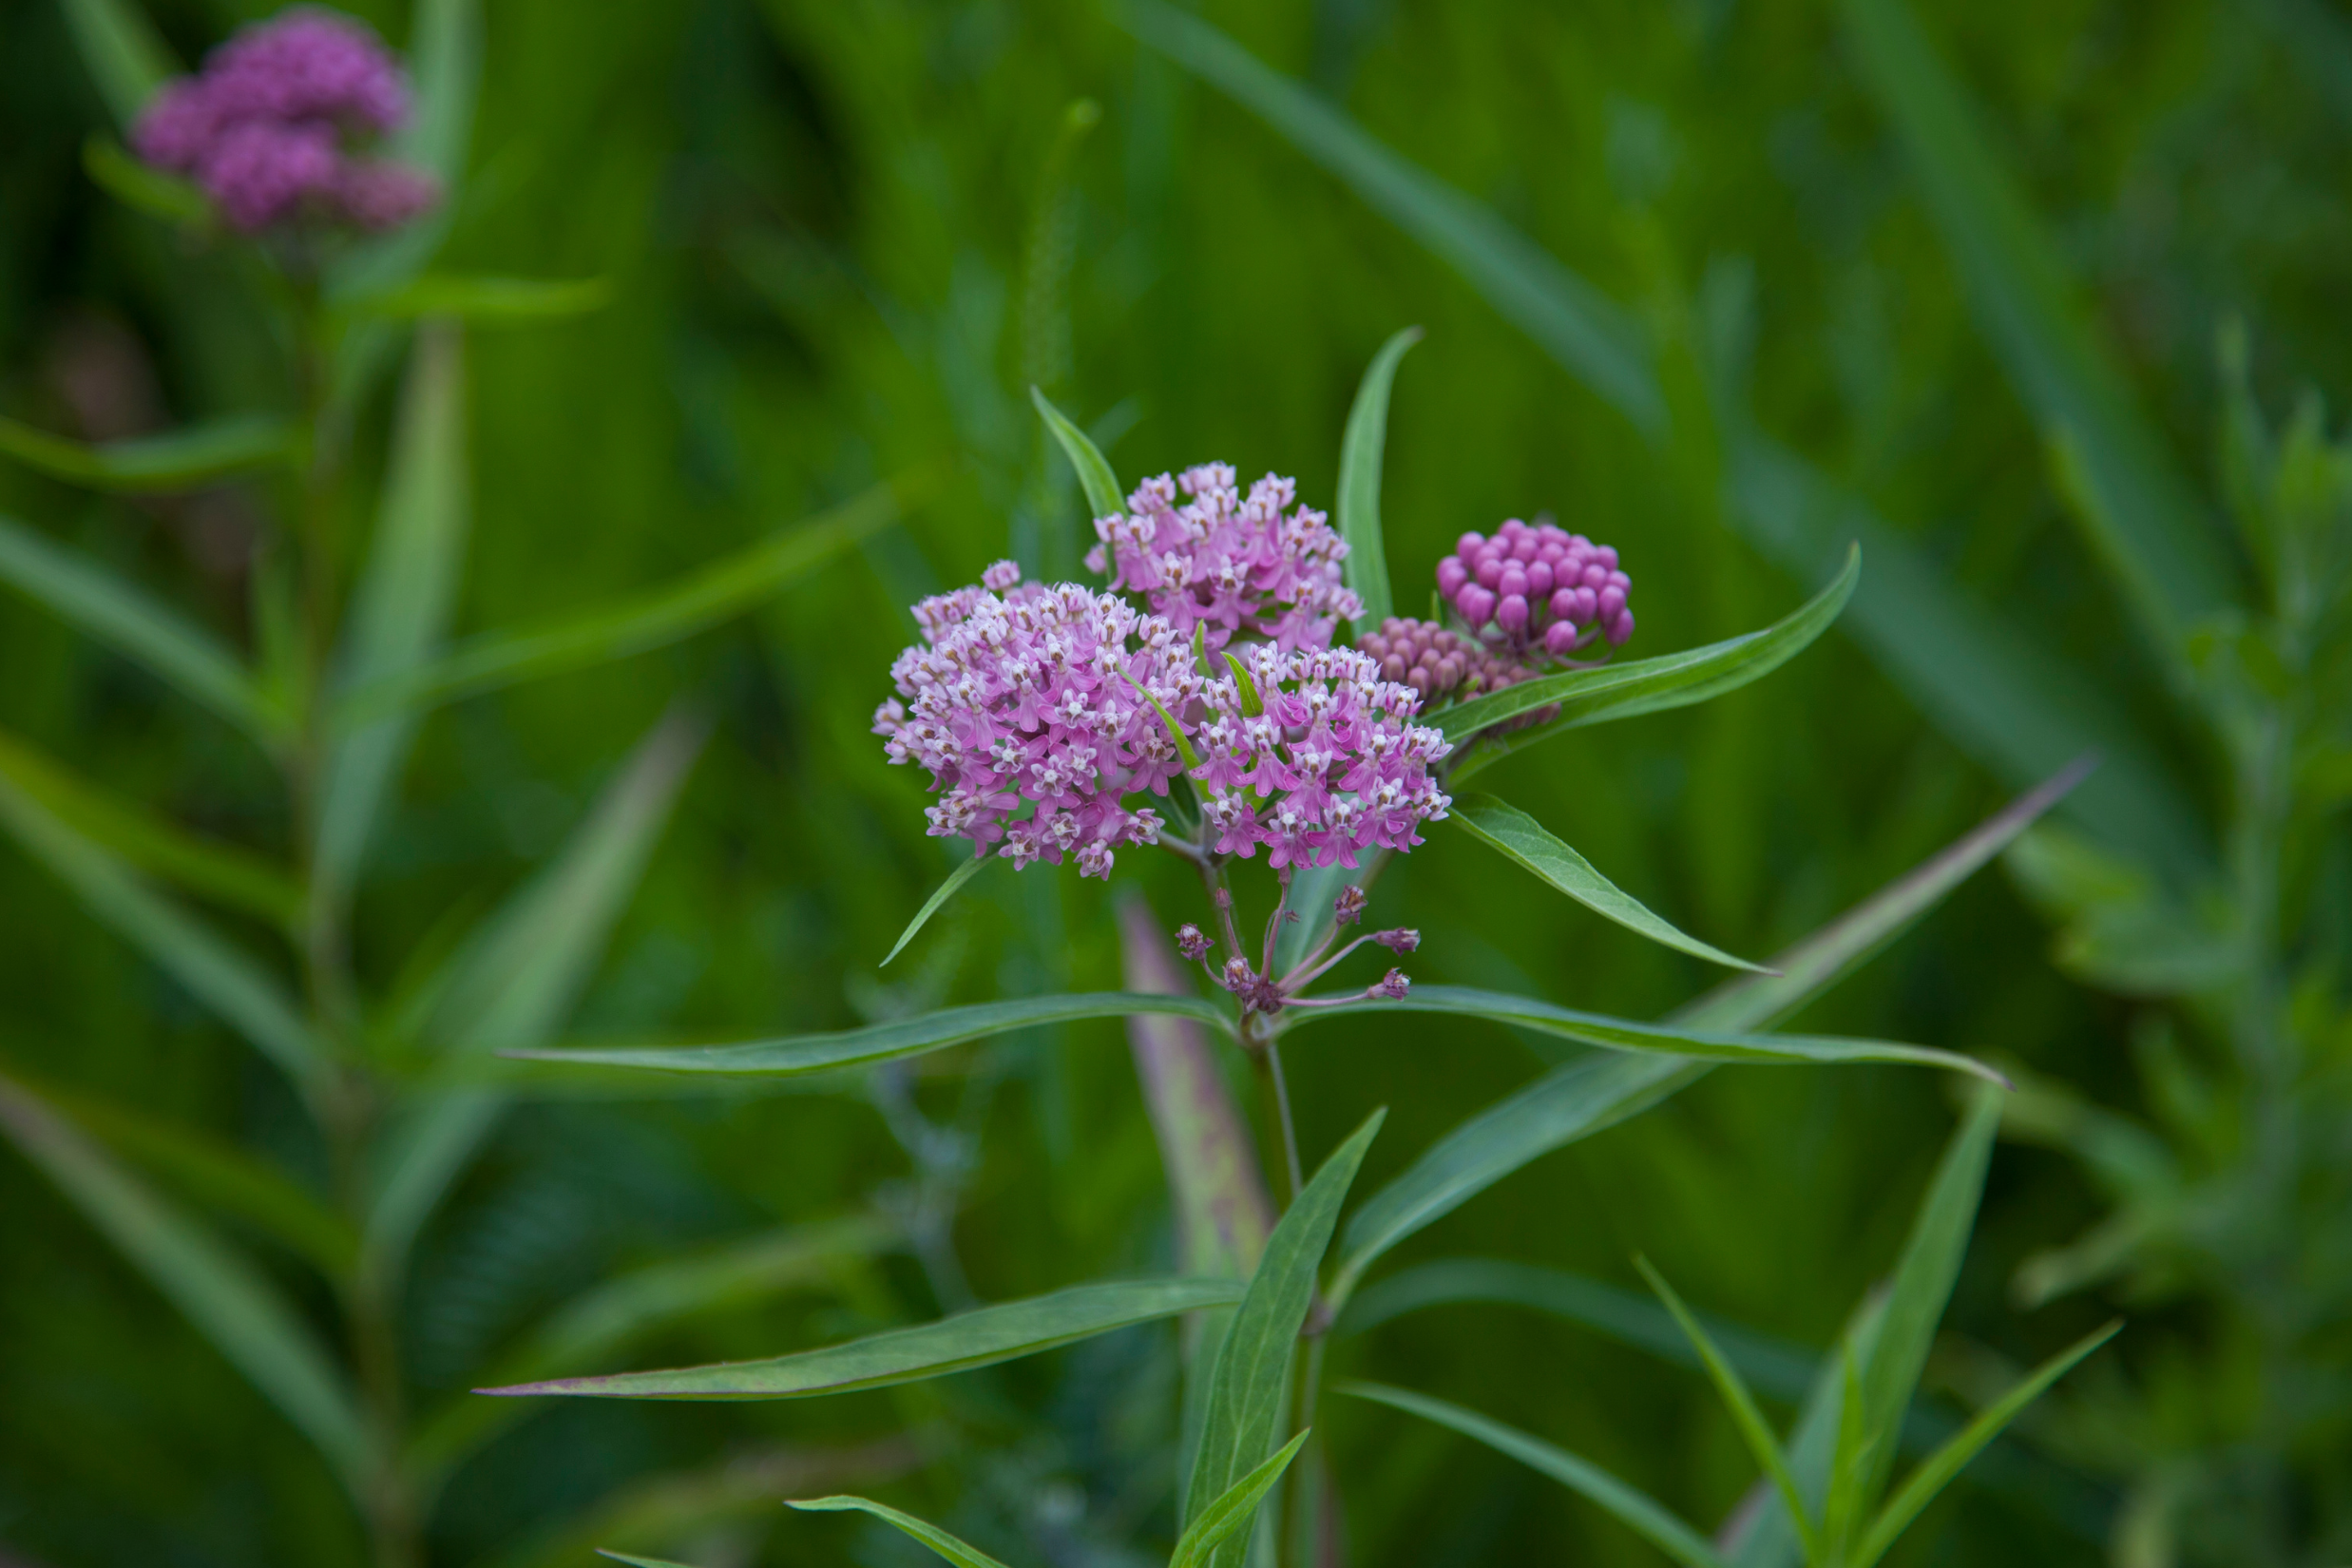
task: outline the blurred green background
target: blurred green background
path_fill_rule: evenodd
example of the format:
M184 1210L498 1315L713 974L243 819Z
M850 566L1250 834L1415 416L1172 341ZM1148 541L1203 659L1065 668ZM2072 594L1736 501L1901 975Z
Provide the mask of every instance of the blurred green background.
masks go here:
M934 476L908 517L746 619L670 649L446 707L430 721L365 875L354 944L363 988L387 994L560 843L641 735L682 694L712 714L714 732L567 1037L748 1039L1020 991L1117 987L1113 898L1140 887L1171 925L1194 912L1181 869L1129 852L1112 887L991 867L889 972L874 965L951 859L923 833L921 785L866 732L913 600L1005 555L1074 572L1082 508L1025 399L1038 381L1136 477L1217 457L1329 505L1348 399L1379 343L1418 322L1390 415L1384 512L1402 607L1457 532L1539 511L1618 546L1635 582L1636 654L1670 651L1763 625L1819 586L1722 504L1727 418L1654 440L1292 143L1084 1L489 0L469 178L444 259L484 273L612 280L601 313L469 335L474 523L457 629L538 618L678 574L893 476ZM1677 411L1733 362L1749 417L1869 505L1933 579L1992 602L2113 705L2194 818L2218 820L2230 785L2070 512L2049 436L1830 0L1260 1L1202 15L1617 300L1658 343ZM539 1099L512 1114L420 1242L399 1354L420 1404L454 1395L553 1309L620 1270L785 1228L870 1212L922 1238L673 1322L610 1367L755 1356L1168 1260L1166 1190L1117 1024L1023 1038L870 1088ZM2352 15L2324 0L1912 0L2149 428L2201 493L2219 495L2217 335L2242 320L2265 406L2352 385L2343 305ZM2121 1275L2029 1310L2011 1291L2019 1264L2097 1223L2113 1195L2047 1137L2004 1143L1929 1386L1958 1408L2123 1307L2133 1327L1941 1503L1903 1563L2338 1562L2350 1550L2343 1247L2274 1274ZM913 1548L841 1520L785 1516L777 1497L854 1488L900 1500L1023 1562L1138 1564L1170 1533L1176 1386L1173 1335L1140 1330L943 1385L811 1404L533 1407L455 1476L425 1532L435 1563L577 1563L597 1543L725 1563L914 1562ZM1833 635L1769 679L1707 707L1581 733L1484 778L1687 930L1750 956L1790 942L1968 829L2021 785L1860 641ZM0 1157L0 1561L339 1564L367 1552L329 1470L31 1165ZM1529 1168L1400 1254L1513 1257L1630 1285L1640 1250L1700 1308L1812 1348L1888 1265L1954 1113L1936 1075L1874 1069L1723 1071L1654 1113ZM284 386L230 267L96 189L81 152L109 121L55 0L0 2L0 413L93 440L284 402ZM221 1135L306 1177L320 1164L278 1076L12 849L0 853L0 1056L10 1071ZM1752 1471L1703 1380L1553 1316L1462 1304L1338 1341L1335 1367L1443 1393L1587 1453L1698 1520L1723 1517ZM2126 1116L2151 1109L2146 1041L2174 1011L2053 965L2053 926L1995 870L1805 1017L1805 1025L1988 1053ZM290 830L260 755L144 675L14 597L0 605L0 726L184 826L276 854ZM1711 981L1703 967L1578 911L1467 839L1441 830L1378 888L1374 917L1423 928L1411 973L1651 1018ZM1344 1405L1327 1413L1353 1563L1661 1561L1600 1513L1482 1449ZM1310 1157L1387 1104L1362 1191L1536 1070L1545 1051L1502 1029L1405 1020L1302 1037L1289 1062ZM153 502L95 497L0 460L0 507L126 572L244 645L243 578L269 498L239 487ZM2324 810L2296 853L2319 1074L2341 1097L2350 857ZM151 12L183 61L267 8L173 2ZM2238 1329L2233 1301L2291 1289L2316 1300L2293 1352ZM2341 1117L2294 1221L2352 1235ZM2183 1008L2180 1047L2229 1088L2226 1050ZM360 468L380 465L389 383L363 423ZM300 1269L225 1219L326 1320ZM400 45L403 6L351 7Z

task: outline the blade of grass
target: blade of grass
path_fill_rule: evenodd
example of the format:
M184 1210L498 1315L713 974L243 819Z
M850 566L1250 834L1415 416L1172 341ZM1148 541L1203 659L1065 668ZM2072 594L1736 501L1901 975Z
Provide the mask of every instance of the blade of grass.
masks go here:
M1170 1561L1170 1568L1207 1568L1218 1547L1250 1524L1261 1501L1279 1480L1309 1439L1310 1428L1302 1430L1281 1449L1236 1482L1200 1513L1179 1537Z
M48 475L99 490L123 493L157 493L192 489L241 472L286 464L296 452L295 430L288 421L274 415L256 414L232 417L185 427L168 433L91 445L50 434L10 419L0 418L0 451Z
M922 1543L958 1568L1006 1568L1002 1562L936 1526L889 1507L853 1495L807 1500L787 1500L786 1505L801 1511L860 1511L879 1519Z
M925 902L878 966L887 967L941 908L967 882L989 863L987 858L977 855L962 862Z
M1401 358L1424 335L1418 326L1398 331L1382 346L1365 373L1346 426L1341 454L1336 507L1340 535L1348 547L1345 567L1347 583L1365 603L1360 628L1376 627L1395 612L1385 551L1380 499L1386 422L1392 382Z
M64 0L62 10L85 66L120 128L127 131L157 89L182 68L142 10L130 0Z
M1072 465L1095 519L1123 513L1125 501L1114 469L1086 433L1059 411L1037 387L1030 387L1031 401Z
M1833 1562L1843 1562L1872 1491L1869 1477L1878 1434L1870 1420L1852 1342L1842 1340L1838 1355L1842 1387L1836 1443L1831 1459L1822 1531Z

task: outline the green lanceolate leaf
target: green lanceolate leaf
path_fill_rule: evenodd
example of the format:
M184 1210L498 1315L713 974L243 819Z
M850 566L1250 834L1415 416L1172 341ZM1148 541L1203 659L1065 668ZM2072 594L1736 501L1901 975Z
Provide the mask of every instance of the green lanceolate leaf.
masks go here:
M427 274L386 292L353 301L354 308L371 315L392 318L446 317L479 326L520 325L573 317L602 309L613 298L610 281L604 278L545 279L490 276Z
M1245 667L1234 654L1228 650L1221 653L1221 657L1235 682L1241 710L1245 717L1257 717L1265 712L1263 701Z
M1273 1487L1309 1439L1311 1429L1301 1430L1281 1449L1236 1482L1201 1511L1180 1537L1171 1557L1169 1568L1207 1568L1217 1547L1248 1526L1264 1496Z
M1031 400L1073 466L1094 516L1098 519L1122 513L1126 504L1114 470L1089 437L1052 404L1037 387L1030 387Z
M63 0L62 9L82 60L120 127L127 130L156 90L180 69L170 51L134 0Z
M1254 113L1393 222L1460 272L1500 313L1652 438L1664 435L1669 414L1647 335L1632 315L1479 204L1389 151L1300 86L1271 70L1218 30L1157 0L1129 0L1124 20L1135 35Z
M140 664L180 691L266 744L282 736L286 717L266 700L239 659L219 640L140 588L73 552L59 547L29 526L0 515L0 581L5 581L99 642Z
M1757 1064L1905 1063L1948 1068L2006 1085L1998 1072L1971 1057L1934 1048L1870 1040L1707 1030L1667 1023L1640 1023L1565 1008L1534 999L1464 987L1417 985L1402 1000L1369 999L1316 1009L1289 1025L1300 1029L1331 1019L1382 1009L1485 1019L1614 1050L1670 1054L1695 1061Z
M1839 1560L1845 1557L1868 1497L1872 1453L1878 1437L1867 1420L1867 1403L1862 1391L1858 1360L1850 1341L1841 1342L1838 1362L1843 1380L1836 1441L1823 1516L1822 1536Z
M1736 689L1771 672L1812 642L1837 619L1860 578L1860 548L1849 550L1843 569L1827 586L1788 617L1762 630L1683 653L1538 678L1441 711L1436 721L1449 739L1460 742L1501 723L1540 709L1558 706L1558 716L1496 739L1502 751L1516 750L1564 730L1691 705ZM1475 753L1453 770L1457 781L1487 764Z
M1091 1284L1017 1302L985 1307L932 1323L881 1333L834 1347L768 1359L678 1369L561 1379L476 1390L497 1395L559 1395L685 1400L756 1400L808 1397L882 1387L955 1373L1041 1352L1109 1331L1203 1309L1232 1305L1243 1296L1240 1285L1227 1280L1162 1279Z
M1723 1568L1723 1558L1708 1541L1654 1501L1585 1460L1526 1433L1449 1403L1403 1389L1367 1383L1343 1383L1334 1390L1415 1414L1479 1441L1564 1484L1612 1515L1686 1568Z
M1977 316L2020 396L2051 435L2077 459L2094 541L2163 649L2175 649L2189 624L2228 602L2236 575L2182 476L2094 335L2055 245L2012 176L2001 166L1964 88L1921 31L1903 0L1845 0L1845 10L1863 79L1898 133L1944 243L1964 280Z
M349 727L395 714L603 663L677 642L741 615L801 578L838 558L901 514L898 495L886 486L698 571L674 585L571 615L544 625L499 631L469 639L438 660L355 690L339 705L338 721Z
M1594 911L1660 944L1728 966L1763 973L1761 968L1685 934L1612 884L1573 848L1557 838L1526 813L1490 795L1456 803L1449 815L1463 830Z
M287 463L296 451L294 426L275 415L246 415L186 427L169 433L91 445L55 436L10 419L0 418L0 451L48 475L95 489L126 493L168 492L193 488L239 473Z
M1278 1221L1219 1348L1208 1390L1205 1415L1193 1460L1182 1516L1187 1526L1203 1517L1213 1502L1268 1458L1288 1394L1290 1360L1313 1296L1317 1272L1347 1193L1386 1113L1378 1110L1328 1158ZM1213 1554L1212 1561L1229 1568L1240 1561L1247 1542L1230 1541Z
M175 226L204 226L214 220L212 203L191 181L152 168L131 156L118 142L106 136L93 136L85 143L83 164L94 182L129 207Z
M1636 1265L1673 1317L1696 1351L1757 1463L1773 1483L1797 1526L1809 1558L1819 1555L1820 1538L1778 1443L1734 1364L1720 1350L1710 1334L1665 1280L1644 1258L1636 1258Z
M837 1496L809 1500L787 1500L787 1506L803 1511L858 1511L876 1517L922 1543L958 1568L1006 1568L1000 1560L981 1551L942 1529L886 1505L854 1496Z
M1845 1399L1845 1368L1867 1355L1883 1320L1884 1298L1875 1294L1866 1298L1851 1316L1832 1352L1821 1358L1784 1451L1806 1506L1824 1513L1848 1408L1859 1408L1859 1402ZM1731 1546L1733 1568L1788 1568L1800 1560L1801 1547L1794 1523L1784 1508L1764 1507Z
M1361 626L1375 627L1394 613L1381 514L1381 488L1386 421L1392 382L1401 358L1424 335L1419 327L1410 327L1394 334L1375 355L1361 383L1345 430L1335 507L1340 535L1349 548L1345 563L1346 582L1365 604Z
M0 1076L0 1132L17 1145L233 1365L318 1447L355 1492L368 1480L371 1444L351 1390L323 1346L262 1273L197 1221L144 1186L21 1084Z
M288 927L297 917L302 894L293 881L272 862L242 848L199 837L72 774L50 758L0 731L0 774L67 827L134 869L167 879L191 891Z
M878 966L887 966L908 945L936 912L966 883L989 863L987 857L977 855L962 862L926 901Z
M669 1559L653 1558L624 1553L598 1547L596 1555L638 1568L691 1568L691 1566Z
M87 909L176 980L190 995L236 1028L297 1082L308 1079L323 1065L324 1052L291 998L262 967L195 917L153 890L116 857L63 820L7 774L0 771L0 824L76 894Z
M1856 1568L1871 1568L1935 1497L2029 1405L2068 1371L2121 1330L2121 1320L2112 1322L2049 1360L1978 1416L1919 1466L1875 1518L1850 1560Z
M791 1077L874 1064L1041 1024L1147 1014L1181 1015L1231 1033L1232 1023L1224 1010L1206 1001L1184 997L1109 992L1012 999L952 1008L860 1029L724 1045L649 1048L583 1048L505 1051L507 1057L595 1066L642 1068L672 1072Z
M1122 670L1120 675L1153 708L1176 750L1187 773L1198 768L1201 762L1184 731L1157 698Z

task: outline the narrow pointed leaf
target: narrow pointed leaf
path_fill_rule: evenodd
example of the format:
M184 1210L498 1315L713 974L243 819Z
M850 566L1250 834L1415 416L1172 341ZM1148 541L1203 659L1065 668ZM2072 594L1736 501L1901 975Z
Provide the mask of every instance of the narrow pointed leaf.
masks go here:
M367 1480L370 1445L353 1393L321 1343L261 1273L200 1223L140 1182L23 1086L0 1076L0 1131L45 1172L100 1231L238 1369L308 1437L354 1490Z
M1345 562L1346 583L1365 603L1361 626L1376 627L1394 613L1381 513L1381 488L1387 413L1394 375L1404 354L1425 335L1419 327L1409 327L1397 332L1382 347L1366 372L1350 411L1343 441L1336 502L1339 533L1349 548Z
M520 1059L677 1072L790 1077L875 1064L1041 1024L1150 1014L1186 1017L1231 1033L1231 1022L1222 1008L1201 999L1133 993L1106 992L1011 999L951 1008L859 1029L725 1045L646 1048L581 1048L507 1050L501 1054Z
M495 1395L556 1395L692 1400L755 1400L810 1397L876 1388L955 1373L1041 1352L1110 1331L1202 1309L1233 1305L1243 1296L1237 1282L1178 1278L1101 1283L1072 1288L1034 1298L985 1307L928 1324L888 1331L830 1348L772 1358L686 1368L559 1379L477 1390Z
M977 855L962 862L926 901L878 966L887 966L908 945L936 912L966 883L989 863L987 858Z
M890 487L880 487L826 514L704 567L673 585L580 612L546 624L489 633L468 640L439 659L354 690L338 707L338 722L346 726L364 724L395 714L607 662L679 641L742 614L801 578L838 558L900 514L899 500Z
M181 692L263 742L282 736L286 717L265 700L240 660L221 641L143 590L104 567L53 544L32 528L0 515L0 578L95 641L140 664Z
M1235 682L1241 709L1245 717L1256 717L1264 713L1264 704L1252 678L1235 655L1229 650L1221 652L1221 657Z
M1727 966L1761 973L1769 972L1683 933L1602 876L1584 857L1522 812L1493 796L1479 796L1455 805L1448 816L1469 834L1600 915L1660 944Z
M787 1506L803 1511L859 1511L878 1518L931 1549L934 1553L959 1568L1005 1568L1004 1564L944 1530L890 1507L859 1497L838 1496L809 1500L787 1500Z
M691 1565L679 1563L672 1559L659 1558L624 1553L600 1547L595 1550L599 1556L638 1568L691 1568Z
M1845 1557L1870 1493L1868 1473L1877 1432L1868 1420L1867 1400L1863 1392L1857 1358L1850 1341L1841 1343L1839 1360L1842 1386L1836 1443L1830 1463L1830 1480L1824 1507L1823 1535L1838 1561Z
M0 771L0 825L73 891L88 910L177 981L192 997L240 1032L291 1077L301 1080L320 1069L325 1054L292 999L261 966L195 917L152 889L116 857L67 824L5 773Z
M1883 1320L1884 1297L1874 1292L1852 1313L1834 1349L1820 1362L1784 1450L1800 1493L1809 1508L1824 1512L1837 1458L1840 1433L1846 1422L1845 1369L1849 1360L1866 1360ZM1794 1522L1783 1507L1767 1506L1753 1518L1749 1527L1731 1548L1732 1568L1789 1568L1800 1560L1802 1549Z
M170 51L135 0L63 0L62 9L84 65L120 127L127 131L157 88L180 69Z
M1250 1523L1262 1499L1275 1484L1309 1439L1311 1428L1300 1431L1284 1447L1234 1483L1198 1515L1180 1536L1170 1560L1170 1568L1206 1568L1217 1548Z
M1314 1293L1317 1273L1348 1191L1386 1112L1377 1110L1323 1164L1277 1223L1220 1347L1208 1391L1206 1415L1193 1460L1182 1517L1187 1525L1202 1517L1213 1502L1269 1456L1288 1393L1290 1361ZM1247 1541L1230 1541L1212 1555L1212 1561L1229 1568L1241 1560Z
M239 473L287 463L296 451L294 426L275 415L245 415L191 426L167 433L92 445L44 432L10 419L0 418L0 452L52 477L100 490L126 493L171 492L198 488Z
M94 182L134 210L177 226L204 226L214 220L213 207L199 186L189 181L149 166L137 160L110 136L94 135L84 143L83 166Z
M1735 689L1771 672L1812 642L1837 619L1860 580L1861 555L1858 547L1850 550L1838 576L1803 606L1770 627L1683 653L1538 678L1441 711L1437 722L1448 738L1458 742L1521 715L1557 705L1561 712L1555 717L1490 742L1509 752L1568 729L1691 705ZM1475 753L1453 772L1457 781L1487 764Z
M1380 1011L1425 1013L1484 1019L1614 1050L1671 1054L1696 1061L1763 1064L1902 1063L1943 1067L2004 1085L2006 1080L1993 1068L1970 1057L1939 1049L1874 1040L1706 1030L1668 1023L1642 1023L1565 1008L1531 998L1456 986L1417 985L1402 1000L1370 999L1312 1010L1289 1025L1294 1030L1335 1019Z
M529 323L571 317L600 310L611 301L613 291L608 278L551 279L490 276L427 274L389 291L354 301L354 307L371 315L395 318L429 316L447 317L483 326Z
M1029 389L1032 402L1069 460L1078 476L1094 517L1098 519L1122 513L1126 504L1114 470L1087 434L1059 411L1034 385Z
M1760 1468L1769 1478L1798 1527L1808 1557L1819 1555L1819 1536L1776 1439L1763 1416L1739 1371L1667 1282L1644 1258L1636 1258L1636 1265L1691 1342Z
M1399 1388L1366 1383L1344 1383L1334 1390L1415 1414L1484 1444L1558 1482L1597 1505L1686 1568L1724 1568L1724 1559L1706 1539L1651 1498L1583 1459L1524 1432L1444 1401Z
M272 862L239 847L201 838L73 774L35 749L0 731L0 773L68 828L134 869L173 881L188 890L289 927L297 916L302 894L291 879Z
M2030 1404L2073 1367L2120 1331L2123 1326L2119 1319L2088 1335L2044 1364L1983 1411L1915 1470L1876 1517L1852 1559L1855 1568L1871 1568L1932 1500Z

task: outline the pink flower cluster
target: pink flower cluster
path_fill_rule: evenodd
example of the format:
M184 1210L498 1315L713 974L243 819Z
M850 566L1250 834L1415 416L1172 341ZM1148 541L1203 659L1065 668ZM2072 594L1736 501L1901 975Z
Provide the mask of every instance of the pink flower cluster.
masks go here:
M192 177L236 228L253 233L306 215L373 231L396 226L430 207L439 194L429 176L397 163L357 156L352 149L404 124L410 111L410 89L397 61L363 25L326 10L298 7L241 32L211 53L201 73L173 81L160 91L133 128L132 146L146 163Z
M1455 553L1443 558L1435 568L1439 589L1475 634L1482 636L1491 623L1501 646L1521 659L1539 649L1551 658L1563 658L1603 636L1614 649L1632 636L1635 621L1627 604L1631 578L1618 567L1617 551L1545 522L1533 526L1511 518L1490 539L1474 531L1462 534Z
M1376 847L1403 851L1419 844L1418 825L1444 817L1450 803L1430 773L1450 749L1438 730L1412 722L1420 698L1411 687L1381 679L1378 661L1353 649L1322 647L1286 651L1274 643L1252 644L1236 657L1243 670L1206 682L1187 718L1200 764L1189 773L1201 791L1203 817L1216 834L1214 852L1249 858L1263 844L1274 869L1358 864L1358 853Z
M874 726L892 763L912 762L927 769L942 798L927 811L932 836L969 836L982 855L995 843L1018 868L1074 855L1082 874L1107 877L1119 846L1155 843L1162 822L1154 810L1127 810L1124 796L1144 790L1164 796L1182 760L1153 699L1174 713L1194 701L1202 683L1167 621L1140 615L1121 599L1077 584L1019 586L1018 565L1002 561L984 573L983 584L924 601L913 609L925 642L903 651L890 672L899 695L877 710Z
M1341 564L1348 549L1321 512L1294 504L1295 481L1269 473L1241 498L1231 465L1213 463L1145 481L1128 499L1129 510L1095 521L1100 543L1085 558L1089 570L1109 574L1112 588L1137 592L1185 639L1204 624L1209 647L1221 648L1239 632L1269 639L1285 651L1329 645L1338 621L1361 615L1362 602L1343 584Z

